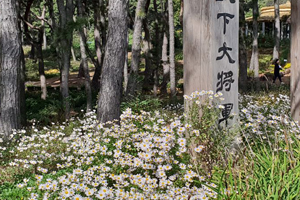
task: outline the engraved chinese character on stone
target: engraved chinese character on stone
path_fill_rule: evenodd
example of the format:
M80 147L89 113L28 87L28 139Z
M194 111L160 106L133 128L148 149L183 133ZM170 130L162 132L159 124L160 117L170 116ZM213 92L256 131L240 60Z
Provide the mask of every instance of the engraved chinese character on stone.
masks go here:
M226 124L227 124L227 120L230 116L231 112L233 108L233 104L231 103L226 103L228 104L223 104L224 108L222 109L221 114L223 118L220 119L219 122L220 123L226 120Z
M235 0L230 0L231 3L235 3ZM218 1L224 1L222 0L215 0Z
M221 71L223 72L219 72L217 77L218 81L216 86L217 88L216 92L223 91L221 90L225 89L225 91L230 91L231 87L231 84L234 83L233 74L233 72L231 71L225 72Z
M220 47L218 51L219 53L222 52L224 53L220 56L215 59L218 60L224 59L222 58L226 55L228 57L229 61L229 63L234 64L235 62L236 61L232 59L229 54L228 51L232 51L232 48L228 47L227 46L226 42L224 42L223 45L223 47Z
M217 18L218 19L221 17L223 17L224 21L224 24L223 33L226 34L226 24L229 24L229 19L233 19L235 16L236 15L232 15L228 13L218 13Z

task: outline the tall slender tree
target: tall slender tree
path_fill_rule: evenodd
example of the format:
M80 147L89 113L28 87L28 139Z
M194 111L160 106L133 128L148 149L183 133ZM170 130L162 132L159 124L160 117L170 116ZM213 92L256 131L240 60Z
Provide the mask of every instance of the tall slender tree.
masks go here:
M80 27L79 33L80 39L80 47L81 57L81 61L83 68L85 83L85 88L87 100L87 104L86 111L88 112L92 110L92 97L91 84L89 70L88 66L87 53L86 46L87 48L86 39L86 33L85 26L81 27ZM85 14L85 11L82 0L77 0L78 16L80 18L84 18Z
M244 89L247 83L247 52L245 38L245 19L244 4L244 0L240 0L239 9L240 7L239 20L239 62L239 85L240 85L242 89Z
M259 62L258 58L259 54L258 49L258 18L259 14L258 5L258 0L253 0L253 38L252 53L250 65L250 69L254 71L254 76L255 78L259 77Z
M92 81L92 85L95 90L98 90L100 86L99 82L104 58L106 39L107 34L106 33L106 14L107 16L106 7L106 1L104 0L93 0L94 12L94 32L95 46L96 50L97 62L95 72Z
M153 62L153 53L152 55L153 49L153 45L154 41L152 40L151 39L151 28L149 24L149 19L148 21L147 17L144 17L143 22L144 35L143 42L143 46L142 51L144 52L145 58L145 63L144 80L143 84L142 89L144 92L149 92L152 88L154 75ZM145 8L145 15L147 15L149 10L150 2L150 0L147 0L147 2ZM159 57L156 58L159 59Z
M59 43L59 49L61 57L61 63L60 61L61 67L61 93L62 95L65 114L65 119L69 119L70 115L70 111L69 94L69 82L68 84L69 78L70 62L71 50L72 44L73 30L70 30L70 24L73 20L73 15L74 11L73 4L73 0L57 0L57 4L59 12L60 18L60 24L59 28L60 32Z
M43 46L44 35L45 29L45 4L43 1L43 7L42 12L40 17L35 17L39 20L41 20L41 25L39 26L34 25L34 23L30 23L30 18L32 19L31 13L32 15L31 9L34 2L34 0L29 0L27 2L24 16L22 17L23 21L24 32L28 41L29 41L35 50L33 51L35 52L38 63L39 69L40 83L42 94L41 93L41 98L45 100L47 96L47 90L45 72L44 65L43 50L42 52ZM37 32L37 39L35 39L35 32Z
M174 33L175 35L174 26L174 19L173 4L173 0L168 0L169 26L169 38L170 42L169 44L170 46L169 51L170 69L170 83L171 97L175 97L176 95L176 82L175 63L175 38Z
M290 85L291 91L291 114L294 119L300 123L300 86L299 88L300 82L300 61L299 57L300 51L300 34L299 36L300 28L300 1L298 0L292 0L291 3L291 9L292 7L291 14L291 81Z
M275 43L273 51L273 58L274 60L279 58L280 42L280 36L281 32L280 27L280 15L279 0L274 0L274 4L275 20L275 28L274 33Z
M7 138L11 133L13 129L17 129L21 128L21 97L20 99L21 90L20 92L21 70L22 65L21 58L22 53L21 50L21 40L19 27L18 20L17 7L16 0L2 0L0 4L0 133L4 134Z
M170 67L168 61L168 53L167 55L168 47L168 39L167 34L165 31L163 37L162 52L162 56L163 74L163 80L161 86L161 92L163 95L167 95L167 83L169 82L170 74Z
M116 120L120 120L120 108L122 93L122 88L123 72L125 60L125 55L127 52L127 32L128 34L127 25L127 20L128 12L128 0L109 0L108 23L108 37L106 46L104 62L100 82L100 89L98 103L97 117L100 122L104 122Z
M135 16L134 29L133 35L132 54L131 65L129 79L126 92L127 92L127 96L133 96L137 87L138 72L139 68L140 60L141 47L142 31L143 19L145 16L145 7L147 0L138 0L136 8Z

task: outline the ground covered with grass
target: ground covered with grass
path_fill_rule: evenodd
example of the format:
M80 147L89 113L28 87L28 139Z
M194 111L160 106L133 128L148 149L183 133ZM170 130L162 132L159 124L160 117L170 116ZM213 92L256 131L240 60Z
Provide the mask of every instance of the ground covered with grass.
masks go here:
M34 123L29 129L15 132L12 136L10 144L2 143L0 157L0 199L114 199L249 199L297 199L300 191L300 160L299 143L300 135L299 126L290 117L290 101L288 96L280 94L256 95L240 95L240 123L231 129L221 128L216 122L222 108L218 103L223 101L222 94L202 91L194 93L190 96L185 96L186 100L191 101L190 108L190 115L183 114L183 106L168 106L159 111L143 111L139 109L124 109L120 123L111 122L104 124L97 123L95 112L87 113L82 117L74 118L67 123L51 123L47 126L41 127ZM199 121L198 107L204 111Z

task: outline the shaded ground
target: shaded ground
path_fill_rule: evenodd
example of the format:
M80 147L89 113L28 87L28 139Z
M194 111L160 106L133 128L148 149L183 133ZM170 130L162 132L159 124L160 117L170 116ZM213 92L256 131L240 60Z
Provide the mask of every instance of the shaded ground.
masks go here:
M71 72L69 78L69 87L72 88L76 88L81 89L79 88L84 87L84 77L80 78L78 76L78 72ZM47 79L47 87L56 88L60 87L60 77L53 77ZM260 74L260 81L264 82L267 81L271 83L272 83L273 79L273 72L270 72L270 71L263 74ZM283 75L282 80L284 83L285 84L290 84L290 70L286 70L284 73L284 77ZM40 81L27 81L26 84L27 87L40 87ZM182 67L183 65L183 61L177 61L176 65ZM94 69L91 69L90 72L90 73L91 80L94 74ZM179 83L183 83L183 79L179 79L178 81ZM280 85L279 80L276 80L276 85Z

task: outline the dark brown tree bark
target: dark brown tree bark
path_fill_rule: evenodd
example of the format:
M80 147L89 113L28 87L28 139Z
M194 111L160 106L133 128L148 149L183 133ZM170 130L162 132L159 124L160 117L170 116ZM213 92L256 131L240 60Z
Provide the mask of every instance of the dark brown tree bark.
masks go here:
M21 128L21 100L20 96L21 70L22 65L21 60L21 37L19 28L18 21L17 7L16 0L2 0L0 6L0 133L4 134L7 140L13 129L17 129Z
M129 79L126 92L126 96L134 96L137 88L137 83L138 75L140 60L141 47L142 33L143 18L145 17L145 7L147 0L138 0L135 15L134 29L133 36L132 52L131 65L129 77Z
M153 84L154 73L153 72L153 61L152 63L153 57L152 53L153 47L153 46L151 42L151 38L150 31L148 26L148 22L145 18L143 21L143 25L145 34L145 36L143 40L143 47L142 51L144 52L145 58L145 63L144 80L142 89L144 92L148 92L151 91Z
M85 80L85 87L87 102L86 100L87 105L86 108L86 112L88 112L92 110L92 93L91 89L90 76L89 72L87 56L86 49L86 35L84 29L84 27L81 27L79 31L80 37L80 46L81 58L81 62L83 67L83 71ZM78 6L78 16L79 18L83 18L84 16L84 9L82 4L82 0L78 0L77 2Z
M70 104L68 99L69 97L69 86L68 82L69 78L70 60L72 43L73 30L70 30L69 24L73 21L73 1L71 0L57 0L57 2L60 18L60 26L59 28L60 32L60 36L59 45L61 57L61 83L60 87L62 96L64 109L65 113L65 118L67 121L70 117Z
M240 0L240 6L239 4L240 9L240 13L239 15L240 19L239 32L239 81L240 87L242 90L246 89L247 79L247 53L245 37L245 19L244 4L244 0Z
M99 95L97 117L100 122L104 123L108 121L119 120L120 118L120 108L122 93L122 88L123 72L125 60L125 55L127 52L127 19L128 11L128 2L121 0L109 0L108 23L108 38L105 53L103 68L101 76L100 92Z
M153 42L153 50L154 64L155 67L153 71L154 80L153 91L154 96L157 96L158 94L158 90L160 86L159 83L159 69L161 66L161 61L163 37L163 32L161 26L160 26L162 22L161 17L163 12L159 12L158 7L157 0L154 0L153 2L154 12L156 13L155 22L154 26L155 34Z
M275 28L274 33L275 43L273 51L273 60L277 59L279 58L280 42L281 29L280 24L280 15L279 4L279 0L274 0L274 4L275 20Z

